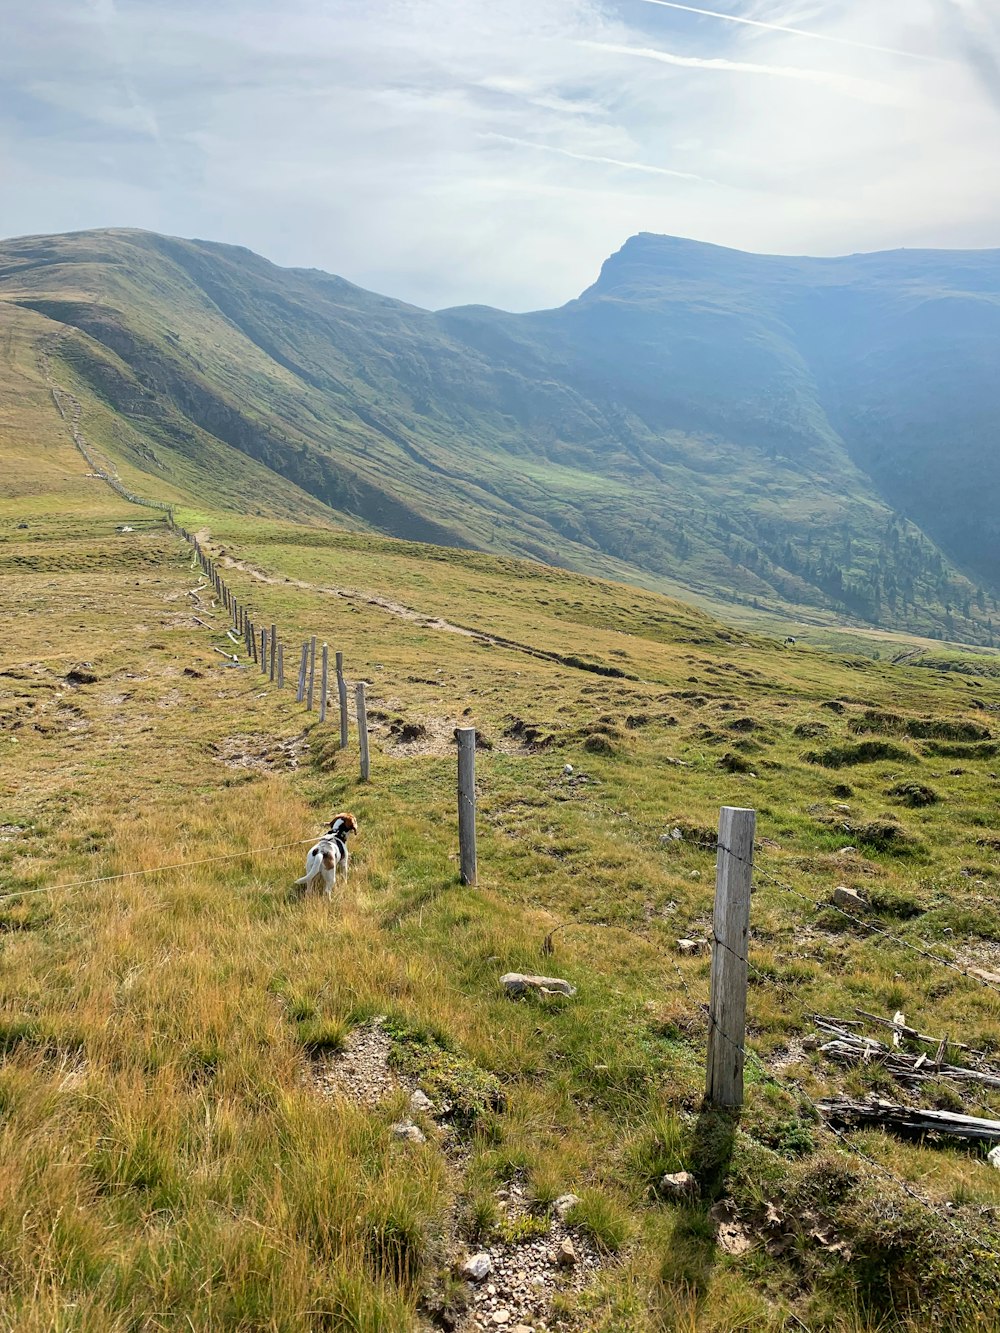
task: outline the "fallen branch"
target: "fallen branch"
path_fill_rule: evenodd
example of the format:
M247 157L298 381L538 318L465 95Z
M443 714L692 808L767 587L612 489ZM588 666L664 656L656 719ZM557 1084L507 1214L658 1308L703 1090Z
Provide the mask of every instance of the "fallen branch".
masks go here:
M825 1118L833 1124L848 1128L882 1127L904 1135L924 1135L930 1133L939 1133L974 1141L1000 1142L1000 1121L961 1115L948 1112L908 1107L875 1099L867 1103L856 1102L846 1098L820 1100L816 1107Z
M974 1049L963 1043L949 1039L941 1039L920 1033L915 1029L904 1024L900 1024L856 1008L855 1012L861 1017L876 1024L892 1029L907 1039L921 1042L936 1047L940 1045L941 1040L946 1040L946 1045L978 1055L985 1055L985 1053Z

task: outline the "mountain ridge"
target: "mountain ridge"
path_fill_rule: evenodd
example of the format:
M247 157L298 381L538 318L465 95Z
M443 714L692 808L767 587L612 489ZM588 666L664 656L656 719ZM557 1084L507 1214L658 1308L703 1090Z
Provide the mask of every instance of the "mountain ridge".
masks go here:
M250 496L226 487L225 472L237 453L274 475L285 513L299 492L312 521L337 518L417 540L503 551L638 582L769 607L789 605L940 636L992 642L1000 483L990 425L1000 404L991 369L1000 341L1000 252L893 251L825 259L760 256L644 232L628 240L580 296L553 310L512 314L481 305L426 311L314 269L282 268L242 247L113 228L0 243L0 316L15 306L48 322L35 336L57 339L56 362L82 400L91 433L112 458L166 487L252 509L275 500L259 477ZM894 277L899 255L920 277ZM802 271L842 275L818 284Z

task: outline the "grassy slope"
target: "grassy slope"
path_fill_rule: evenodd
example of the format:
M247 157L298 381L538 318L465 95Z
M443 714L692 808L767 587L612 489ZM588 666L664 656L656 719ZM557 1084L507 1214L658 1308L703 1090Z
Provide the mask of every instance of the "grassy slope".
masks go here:
M567 1188L584 1197L574 1223L610 1252L595 1288L563 1310L567 1327L607 1330L791 1328L995 1327L1000 1293L990 1239L1000 1180L975 1155L861 1135L853 1140L941 1205L983 1250L840 1151L799 1100L750 1072L748 1108L728 1147L726 1125L699 1115L708 960L676 957L673 941L708 929L714 860L692 837L662 842L665 829L712 830L720 802L756 806L764 867L811 898L844 881L867 890L889 928L990 967L1000 940L989 813L995 802L995 758L942 756L883 721L907 758L833 770L805 761L803 752L854 743L866 708L996 727L998 684L782 648L648 593L518 562L227 515L180 514L241 562L228 579L261 621L277 620L290 642L316 631L345 652L350 677L368 679L376 746L371 786L356 783L356 756L253 671L231 671L211 649L226 640L191 621L189 553L167 531L105 491L81 497L81 459L56 436L32 456L49 494L5 496L0 507L0 594L5 626L0 713L0 872L7 887L42 891L0 905L4 967L0 976L0 1223L4 1324L21 1329L412 1329L421 1300L454 1294L442 1273L457 1238L477 1245L490 1230L501 1183L522 1180L540 1209ZM763 880L754 898L752 1043L811 1098L832 1088L889 1090L875 1069L846 1075L800 1047L812 1012L903 1011L916 1026L1000 1050L997 993L872 939ZM479 1114L456 1165L438 1143L402 1146L388 1132L402 1104L366 1111L316 1095L305 1048L379 1012L458 1053L465 1078L482 1069L500 1078L507 1108ZM693 1167L708 1184L720 1160L726 1193L755 1235L773 1204L791 1241L728 1258L716 1248L706 1209L662 1202L653 1188L662 1171ZM354 875L333 908L291 895L305 837L345 806L361 820ZM456 884L452 724L471 719L495 747L481 754L480 887ZM497 993L502 971L537 967L544 932L568 921L546 966L580 985L573 1002L511 1004ZM616 679L433 627L438 616L535 648L620 668ZM60 890L70 880L233 854L241 856L134 879ZM941 801L914 813L886 794L901 775L933 785ZM879 852L862 830L888 813L910 840ZM391 739L396 719L428 726L427 754L408 753ZM553 741L535 754L505 735L517 717ZM274 760L277 741L303 737L310 749L298 770ZM269 772L225 766L225 749L273 756ZM425 613L414 622L373 602L380 595ZM98 679L73 687L64 676L84 659ZM748 761L754 775L719 768L724 753Z
M529 556L654 587L809 618L843 618L846 606L917 633L989 643L992 606L910 523L896 522L827 420L810 370L780 318L758 313L754 295L721 285L670 290L599 286L563 310L524 317L465 309L434 315L360 290L325 274L276 268L245 250L129 232L104 232L5 243L0 312L19 302L46 316L37 333L51 339L54 371L83 403L85 430L124 468L151 474L158 494L196 496L217 508L270 512L323 522L327 504L356 525L421 540ZM852 593L845 605L823 572L835 566ZM883 600L870 607L874 580Z

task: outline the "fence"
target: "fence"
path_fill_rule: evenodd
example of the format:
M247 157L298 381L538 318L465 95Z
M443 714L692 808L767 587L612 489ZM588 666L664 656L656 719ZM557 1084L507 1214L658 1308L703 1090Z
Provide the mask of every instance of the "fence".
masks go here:
M1000 993L1000 985L936 951L934 945L922 940L917 943L858 915L833 900L817 903L813 897L771 873L755 859L755 812L749 809L722 807L717 842L696 844L716 852L716 884L711 945L710 988L707 1006L697 1002L678 963L674 965L684 994L707 1015L706 1104L736 1114L744 1100L744 1075L748 1062L760 1078L780 1089L829 1130L841 1147L940 1219L965 1241L975 1242L954 1219L850 1138L829 1105L813 1102L796 1083L775 1073L749 1044L745 1025L750 975L765 985L781 984L755 966L751 952L750 905L754 877L814 908L835 912L865 933ZM216 563L192 535L172 523L192 548L199 565L233 624L229 636L278 688L284 688L284 642L277 624L257 625L247 605L233 596ZM477 883L476 827L475 728L458 728L458 778L457 799L461 882L471 886ZM329 646L321 644L318 700L317 695L317 637L312 635L300 645L296 699L325 722L330 701ZM355 682L361 781L370 779L370 755L364 682ZM341 650L334 656L341 749L348 743L348 690ZM865 1015L911 1038L932 1042L898 1022ZM929 1074L941 1069L947 1046L966 1049L943 1038L936 1059L927 1063ZM953 1116L968 1126L986 1126L1000 1136L1000 1123ZM560 979L520 977L520 982L550 983L573 990ZM542 952L553 952L551 941L559 925L547 937ZM994 1074L979 1075L987 1082ZM866 1039L871 1050L878 1044Z
M223 577L219 563L203 548L197 537L175 523L172 511L168 510L171 527L191 546L198 565L214 593L213 607L218 602L229 616L232 625L226 635L234 645L243 645L248 661L258 665L261 673L280 690L285 688L285 643L276 623L257 624L246 603L237 599ZM318 711L320 723L325 723L329 704L329 647L322 643L318 694L317 689L317 637L312 636L301 645L296 701L305 704L307 711ZM356 716L360 745L361 780L368 781L370 770L366 701L363 681L356 684ZM349 730L347 682L344 673L344 654L337 650L335 658L339 713L340 747L347 748ZM188 594L201 606L200 589L191 589ZM238 666L237 655L216 649Z

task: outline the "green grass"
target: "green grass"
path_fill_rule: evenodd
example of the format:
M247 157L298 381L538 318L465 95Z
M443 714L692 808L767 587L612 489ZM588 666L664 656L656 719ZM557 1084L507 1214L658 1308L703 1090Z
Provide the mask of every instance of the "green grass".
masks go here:
M615 1330L789 1328L826 1330L992 1326L1000 1317L992 1234L1000 1180L975 1154L861 1134L855 1142L955 1218L966 1240L849 1155L818 1124L809 1103L830 1091L861 1090L859 1076L799 1047L815 1013L903 1012L914 1026L1000 1053L1000 1010L994 992L811 907L842 882L861 888L881 925L965 963L991 968L1000 931L990 825L997 779L974 741L960 763L935 752L936 738L858 740L870 709L959 730L991 724L1000 689L993 681L785 649L654 594L548 568L351 533L180 512L240 563L226 572L234 592L293 646L313 631L345 654L349 678L368 681L374 751L371 784L359 784L354 730L349 749L257 673L224 666L222 620L192 621L190 551L156 522L116 535L130 508L106 494L66 516L62 504L36 505L24 530L20 496L0 509L4 653L0 671L0 878L33 896L0 904L0 1286L7 1325L21 1329L412 1329L447 1292L453 1244L517 1239L495 1193L517 1181L540 1219L560 1193L580 1195L569 1225L605 1257L584 1294L559 1298L565 1328ZM782 1088L749 1067L747 1108L738 1126L701 1114L709 958L678 956L675 940L707 933L715 875L711 843L721 803L757 808L761 871L753 901L750 1039L767 1067L782 1061ZM369 1109L320 1094L310 1072L373 1015L384 1015L396 1067L447 1108L450 1139L402 1144L389 1132L406 1099ZM339 808L360 820L351 877L332 905L293 892L307 839ZM479 753L479 886L457 883L453 726L471 721L492 744ZM539 969L571 979L576 997L511 1001L498 988L503 971ZM744 1256L721 1253L708 1210L721 1193L756 1240ZM803 748L898 747L839 771L806 761ZM703 1182L697 1205L666 1202L658 1180L686 1168ZM198 861L145 877L60 888L89 877ZM990 1091L967 1094L971 1113L997 1114L1000 1103ZM277 741L306 739L298 768L281 761ZM769 1244L768 1208L777 1209L791 1244ZM936 802L911 809L909 783L935 790ZM409 746L391 728L401 718L427 733ZM71 686L68 669L85 661L96 680ZM748 773L718 764L728 753L748 759ZM551 958L540 947L557 924Z

